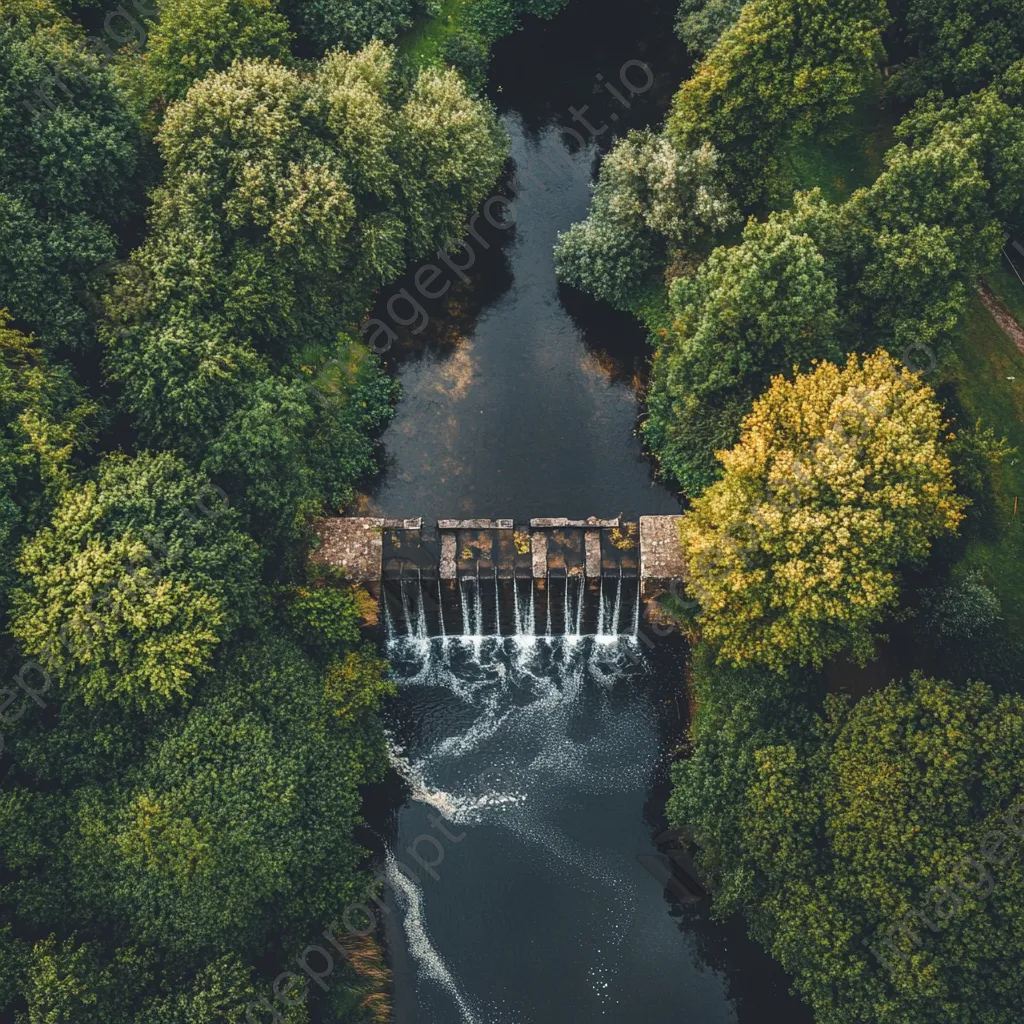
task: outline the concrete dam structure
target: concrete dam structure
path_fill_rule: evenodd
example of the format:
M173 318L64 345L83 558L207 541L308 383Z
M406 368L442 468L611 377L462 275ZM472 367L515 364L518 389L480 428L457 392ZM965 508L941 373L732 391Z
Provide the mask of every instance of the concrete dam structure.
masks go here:
M482 636L618 636L636 633L643 607L684 579L678 532L678 516L641 516L639 520L536 518L520 525L509 519L442 519L427 525L422 518L332 517L316 522L318 543L310 559L339 570L345 578L363 585L380 601L381 617L388 637Z

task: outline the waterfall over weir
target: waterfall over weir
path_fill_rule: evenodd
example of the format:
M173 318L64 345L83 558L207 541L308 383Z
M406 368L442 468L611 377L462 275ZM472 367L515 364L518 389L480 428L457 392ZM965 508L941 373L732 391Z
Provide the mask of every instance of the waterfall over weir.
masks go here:
M514 637L521 641L590 636L610 641L617 637L636 635L639 618L640 582L637 578L612 578L586 579L580 576L549 577L543 580L478 576L446 581L418 577L387 580L382 590L382 613L387 641L403 637L422 641L432 637L472 640L501 636Z
M406 951L419 1009L415 1021L436 1024L513 1024L540 1019L526 1009L512 1017L507 1010L508 992L498 999L473 962L476 951L492 950L498 923L525 913L533 923L543 919L552 899L580 899L598 912L559 923L565 948L586 944L595 972L574 982L576 998L600 1008L608 999L606 980L633 948L629 930L641 906L646 917L677 927L664 912L663 888L642 869L634 856L651 842L640 813L658 765L658 703L652 699L653 673L647 650L636 638L612 631L630 628L635 580L607 580L593 592L580 580L558 580L542 590L528 580L498 579L497 599L493 577L460 579L454 599L436 604L437 586L410 579L396 582L384 605L390 639L386 647L399 693L387 721L391 765L406 785L409 803L387 862L387 928ZM625 803L635 807L638 825L619 837L621 849L609 847L607 813ZM419 870L412 855L418 845L438 868L432 875ZM549 610L554 630L568 623L570 633L543 632ZM466 856L486 867L463 874ZM443 838L444 863L429 836ZM438 632L421 633L422 621L438 624Z

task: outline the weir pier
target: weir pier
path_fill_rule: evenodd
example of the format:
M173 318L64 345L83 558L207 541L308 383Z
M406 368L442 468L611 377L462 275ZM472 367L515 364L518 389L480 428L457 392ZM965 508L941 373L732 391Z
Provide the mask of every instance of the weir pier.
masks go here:
M310 560L335 568L347 579L361 584L380 600L383 622L391 635L431 636L542 635L621 635L636 632L642 606L682 583L683 570L678 533L679 516L641 516L638 520L604 519L535 518L519 525L511 519L443 519L427 524L422 518L332 517L316 521L317 543Z

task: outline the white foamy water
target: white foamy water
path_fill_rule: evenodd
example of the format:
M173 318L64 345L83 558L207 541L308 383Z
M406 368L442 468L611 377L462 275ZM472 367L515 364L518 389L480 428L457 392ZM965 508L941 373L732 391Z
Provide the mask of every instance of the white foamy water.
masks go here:
M633 700L609 714L618 689L641 684L647 669L638 645L624 638L611 645L591 636L551 637L448 637L397 637L387 645L399 688L402 713L391 728L391 762L409 786L411 800L437 809L448 821L467 826L487 825L498 828L543 872L571 890L585 892L593 928L604 928L603 948L610 957L623 939L635 914L636 885L630 862L573 835L565 814L578 815L577 801L637 792L647 786L657 749L651 738L655 728L647 702ZM420 980L447 996L460 1022L509 1019L500 1006L491 1005L489 992L469 996L451 960L427 933L428 907L452 895L443 889L447 860L438 881L415 882L395 869L408 947ZM604 1004L611 998L598 971L592 989ZM610 619L615 602L614 585L607 599ZM475 842L472 827L463 842Z
M428 932L424 917L422 892L419 886L410 879L399 869L393 856L389 854L387 860L386 874L389 885L396 894L404 915L403 927L405 931L409 952L415 961L420 974L439 986L450 995L465 1024L478 1024L479 1019L460 988L444 958L435 947Z

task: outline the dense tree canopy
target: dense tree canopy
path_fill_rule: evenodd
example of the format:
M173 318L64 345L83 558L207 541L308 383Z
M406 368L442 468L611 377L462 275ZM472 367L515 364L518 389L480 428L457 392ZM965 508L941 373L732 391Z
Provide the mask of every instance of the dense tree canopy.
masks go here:
M0 309L0 604L9 609L9 589L16 576L14 563L20 542L45 522L62 489L71 485L80 469L79 461L92 439L96 405L84 397L67 366L51 365L30 338L10 328L7 312Z
M481 101L471 99L455 72L427 69L406 89L396 73L394 51L377 42L356 55L334 50L311 76L268 61L238 61L226 72L210 74L170 108L156 138L167 166L163 184L154 196L151 234L120 277L110 302L112 322L105 328L110 374L124 386L123 402L137 420L145 443L170 446L233 494L251 529L273 544L297 535L310 514L348 501L354 482L374 468L370 434L386 419L395 390L375 359L340 331L363 315L375 290L412 261L460 236L468 214L498 174L506 146L493 114Z
M962 518L963 501L954 494L949 461L942 448L940 410L930 389L881 350L862 360L852 355L844 368L827 362L791 381L778 376L742 423L740 442L720 455L724 476L696 500L680 526L689 585L701 604L698 620L706 640L719 647L723 658L739 665L755 663L781 669L790 663L820 667L828 658L847 650L862 661L871 655L875 640L873 629L898 598L898 567L906 561L923 559L935 537L955 529Z
M287 0L282 6L300 32L323 51L339 45L350 51L358 50L374 39L388 41L394 38L400 30L412 24L413 0Z
M679 91L668 125L671 138L684 150L707 141L721 153L726 181L745 202L760 197L778 143L791 135L806 135L826 127L852 109L852 103L875 71L882 53L880 36L889 18L884 4L876 0L748 0L735 24L729 27Z
M991 183L986 179L984 149L977 134L959 138L955 127L942 125L923 146L895 145L886 155L886 167L870 188L858 189L844 205L827 204L818 191L797 194L793 211L779 215L789 220L793 229L807 234L817 242L839 284L839 303L847 350L866 334L910 361L907 349L941 345L949 338L965 308L973 277L995 258L1003 233ZM1005 153L1007 166L1019 168L1012 151Z
M835 357L836 287L813 240L793 232L784 221L760 222L750 221L739 245L717 248L693 276L677 278L670 288L671 325L657 352L648 396L649 414L644 426L645 439L659 454L661 465L691 495L699 494L718 475L714 452L736 443L740 422L753 400L765 388L772 374L808 366L812 358Z
M705 56L714 46L723 33L735 23L744 5L744 0L682 0L678 12L676 23L676 31L681 40L686 44L688 52L695 57Z
M75 3L58 9L45 0L9 0L0 12L0 664L7 676L0 736L0 1018L40 1024L245 1024L284 966L352 900L366 900L373 886L356 836L365 782L379 778L387 759L377 710L391 691L386 664L360 641L367 596L307 566L312 516L350 502L356 482L375 468L375 435L390 413L397 386L358 336L376 292L415 260L457 240L504 164L507 142L492 111L447 67L415 70L382 44L299 62L290 53L294 28L272 2L167 0L158 10ZM328 7L323 45L393 34L409 9L366 2ZM340 962L329 999L339 1022L367 1024L366 982ZM118 16L134 27L134 45L116 54L106 45ZM303 1001L276 1014L281 1024L309 1024L313 1011ZM73 349L74 368L61 362L57 347ZM82 355L99 335L104 351ZM70 19L81 13L94 37ZM137 208L148 192L148 220Z
M111 226L132 209L126 198L126 182L137 160L138 127L127 99L96 46L86 44L84 33L46 0L8 0L0 11L0 307L7 307L19 327L32 329L46 345L84 346L91 340L93 320L88 296L95 290L97 269L114 258L116 246Z
M736 219L736 212L722 185L718 154L707 144L684 154L677 150L666 137L647 132L632 132L618 143L602 162L589 218L560 235L555 253L557 271L563 280L619 305L625 305L647 272L665 257L667 246L688 248L715 231L720 231Z
M213 0L209 3L192 0L163 0L159 7L159 18L148 35L144 74L147 97L152 102L169 103L183 98L192 84L212 71L225 71L235 60L261 57L282 60L288 59L291 34L288 22L272 0Z
M962 689L921 677L892 685L855 703L831 697L817 722L796 711L782 722L767 702L781 695L792 702L794 691L781 682L758 687L756 677L719 668L710 689L719 691L702 723L699 756L678 764L670 817L694 830L697 841L714 853L703 862L719 884L718 913L745 910L755 933L794 975L796 985L823 1024L995 1024L1013 1019L1019 1004L1024 951L1018 917L1024 891L1021 846L1024 836L1021 760L1024 749L1024 703L1019 696L998 698L981 682Z
M912 49L910 58L898 69L891 87L895 92L907 95L922 95L933 89L941 89L949 95L966 93L987 85L1024 55L1024 5L1018 0L909 0L899 8L906 22L907 41Z
M357 786L381 770L379 737L367 729L367 711L373 712L386 690L379 686L359 715L345 715L313 662L290 644L273 642L241 650L202 702L164 736L99 830L95 855L110 858L116 896L144 942L187 954L198 949L208 954L238 947L237 934L244 935L252 953L286 934L299 944L306 921L328 918L336 909L365 895L354 871L362 852L348 837L359 819L361 803ZM374 655L352 654L368 661L377 681L382 667ZM321 864L335 865L328 878L320 878Z
M145 706L185 695L211 663L214 650L235 630L258 616L258 557L254 543L238 530L238 516L209 483L170 454L146 454L134 458L110 457L102 464L97 481L66 492L53 515L52 524L39 531L25 547L18 565L25 580L14 596L13 632L25 652L34 656L66 686L79 691L87 702L115 699Z
M462 236L504 167L509 143L482 89L490 44L529 14L550 17L565 0L209 0L115 6L114 0L2 0L0 7L0 667L8 680L0 699L0 1018L22 1024L251 1024L253 1001L344 906L373 892L358 834L364 794L388 763L378 711L392 691L387 666L361 638L369 596L308 562L312 517L344 508L376 463L376 440L398 388L359 333L380 288ZM603 159L589 217L560 236L554 257L562 279L650 319L655 349L643 434L663 470L693 499L679 530L692 596L693 755L675 767L669 818L692 831L720 913L742 912L823 1024L1004 1024L1021 1016L1024 714L1018 672L973 672L1014 610L987 572L956 558L988 538L952 539L967 509L952 484L993 510L995 467L1015 450L958 406L950 354L980 274L987 273L1007 231L1024 231L1024 11L1019 0L683 0L676 28L699 63L680 89L665 128L630 132ZM956 685L915 675L853 700L833 696L841 656L868 659L891 612L907 646L939 660ZM369 1024L353 966L340 964L326 1006L275 1004L277 1024ZM847 189L845 149L830 145L866 117L862 187ZM908 369L921 355L944 374L934 390ZM132 25L130 46L115 32L113 17ZM780 196L780 182L799 179L804 191Z

